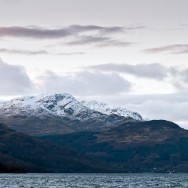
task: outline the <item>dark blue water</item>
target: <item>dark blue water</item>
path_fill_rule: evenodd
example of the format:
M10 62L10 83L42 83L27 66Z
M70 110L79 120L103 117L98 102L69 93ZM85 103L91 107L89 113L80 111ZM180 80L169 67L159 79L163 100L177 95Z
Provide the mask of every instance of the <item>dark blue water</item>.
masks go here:
M0 188L91 188L116 188L114 187L123 188L177 188L188 188L188 174L0 174Z

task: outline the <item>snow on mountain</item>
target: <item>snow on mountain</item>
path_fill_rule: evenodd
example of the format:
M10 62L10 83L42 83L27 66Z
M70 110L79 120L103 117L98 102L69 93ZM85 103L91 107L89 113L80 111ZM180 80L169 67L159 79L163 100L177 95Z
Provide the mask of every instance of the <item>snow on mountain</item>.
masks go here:
M88 115L94 112L90 109L84 106L77 100L72 96L71 95L66 93L61 93L63 94L52 94L54 95L46 94L39 95L37 96L23 97L10 100L11 101L0 102L0 115L17 114L21 114L36 116L40 116L49 114L62 117L65 117L78 119L87 118L87 114ZM95 116L98 113L94 113Z
M133 112L128 110L124 107L119 106L115 106L100 102L94 101L81 101L82 104L87 107L91 109L102 113L105 114L109 115L114 114L121 116L128 117L130 117L136 120L140 121L144 121L143 117L138 113L137 112Z
M134 119L139 121L143 121L144 120L140 114L139 113L130 111L123 107L117 106L109 105L105 103L94 101L82 101L80 102L75 98L71 95L66 93L62 93L60 94L43 94L35 96L22 97L10 100L11 101L6 101L0 102L0 115L17 114L39 116L48 114L52 114L58 116L71 118L82 119L86 118L92 114L93 115L97 117L100 113L104 114L109 115L115 114L119 116L130 117Z

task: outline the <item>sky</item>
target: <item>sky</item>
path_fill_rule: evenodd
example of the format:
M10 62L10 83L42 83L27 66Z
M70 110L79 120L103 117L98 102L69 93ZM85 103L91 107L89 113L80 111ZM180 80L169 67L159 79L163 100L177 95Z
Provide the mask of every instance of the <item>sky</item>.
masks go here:
M18 96L35 95L40 93L53 92L69 93L80 99L92 100L96 100L116 105L123 105L128 109L139 112L143 116L149 119L164 119L176 122L182 127L188 129L188 39L187 35L188 31L188 0L182 0L63 0L0 0L0 98L2 100L13 98Z

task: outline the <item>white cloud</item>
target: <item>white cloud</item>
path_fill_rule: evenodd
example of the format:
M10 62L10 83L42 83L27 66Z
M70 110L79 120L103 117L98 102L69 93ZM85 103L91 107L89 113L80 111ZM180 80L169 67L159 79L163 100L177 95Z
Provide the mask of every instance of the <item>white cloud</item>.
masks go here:
M59 75L53 72L48 71L46 74L41 76L40 79L40 83L41 87L40 87L43 91L44 92L50 92L54 91L59 92L66 92L70 93L74 95L82 96L99 95L109 95L118 94L127 91L131 88L131 84L123 78L117 74L115 73L106 74L97 72L90 72L86 71L78 72L73 75Z
M1 84L0 95L15 95L24 94L32 89L32 82L25 71L25 70L22 66L12 65L5 63L0 59L0 82Z

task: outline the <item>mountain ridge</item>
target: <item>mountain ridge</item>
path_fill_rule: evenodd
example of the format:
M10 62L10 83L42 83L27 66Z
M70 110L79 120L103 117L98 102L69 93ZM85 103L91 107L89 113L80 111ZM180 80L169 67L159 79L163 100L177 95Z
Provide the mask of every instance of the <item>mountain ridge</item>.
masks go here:
M0 122L5 124L18 131L23 132L29 134L41 134L64 133L68 133L76 131L96 131L110 128L121 124L127 121L139 121L143 120L140 114L133 112L128 111L124 109L124 111L129 112L126 115L118 114L112 111L111 108L111 113L103 111L98 111L95 107L91 108L84 103L79 101L71 95L66 93L54 94L44 94L35 96L23 97L10 100L11 101L0 102Z
M79 101L69 94L56 94L52 95L43 95L20 98L9 101L3 102L0 105L0 171L5 172L103 172L168 172L169 170L173 172L188 172L188 131L181 128L175 123L164 120L156 120L146 121L135 112L131 112L123 107L113 107L104 103ZM136 119L133 118L136 114ZM1 125L2 122L6 125Z

